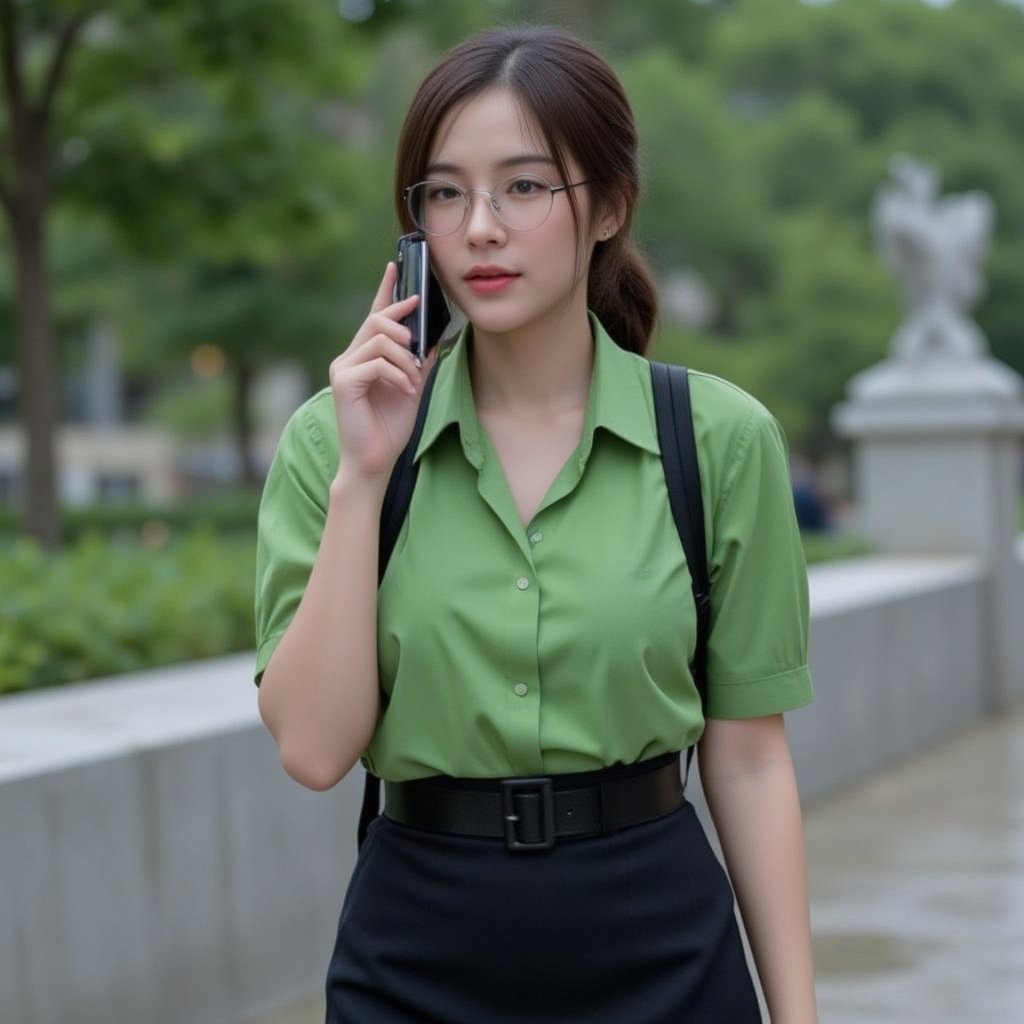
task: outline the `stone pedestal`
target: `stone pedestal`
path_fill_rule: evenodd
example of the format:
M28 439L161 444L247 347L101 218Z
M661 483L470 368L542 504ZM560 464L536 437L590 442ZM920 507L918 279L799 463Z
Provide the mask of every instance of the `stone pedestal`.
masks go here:
M853 440L858 529L882 551L904 553L974 553L980 560L992 579L989 607L992 664L978 669L990 672L991 705L1003 706L1024 693L1024 571L1016 556L1024 429L1024 378L991 358L964 359L938 355L927 360L889 359L852 378L848 400L833 411L833 423L838 433Z

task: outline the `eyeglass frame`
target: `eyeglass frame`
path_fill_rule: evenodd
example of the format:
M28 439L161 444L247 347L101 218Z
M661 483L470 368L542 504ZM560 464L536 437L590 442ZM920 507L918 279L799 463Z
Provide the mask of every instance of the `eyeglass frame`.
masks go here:
M553 208L554 194L585 185L596 183L598 179L588 179L578 182L555 186L550 185L543 176L534 174L511 175L498 184L522 178L528 178L544 184L551 194L551 204L543 219L532 228L522 229L513 227L506 222L502 216L493 189L489 190L475 188L469 189L447 179L425 179L403 189L403 199L410 217L417 228L432 237L445 237L454 234L464 226L471 204L470 196L474 193L479 193L489 197L489 204L495 216L508 230L526 233L539 229L547 221ZM463 193L465 201L461 220L455 228L446 232L432 232L419 224L410 207L409 198L413 189L430 183L447 184Z

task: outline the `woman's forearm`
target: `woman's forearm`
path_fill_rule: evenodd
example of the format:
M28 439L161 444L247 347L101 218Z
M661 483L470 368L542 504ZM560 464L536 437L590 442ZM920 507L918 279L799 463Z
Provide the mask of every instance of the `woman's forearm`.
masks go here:
M334 785L352 768L373 735L379 712L376 628L378 526L382 495L362 485L338 480L332 485L326 522L318 553L299 607L265 669L260 686L259 710L277 745L280 759L288 774L307 787L320 790Z
M760 744L720 744L701 748L701 773L704 790L720 840L773 1024L817 1024L802 819L792 762L781 718ZM740 723L717 723L742 728Z

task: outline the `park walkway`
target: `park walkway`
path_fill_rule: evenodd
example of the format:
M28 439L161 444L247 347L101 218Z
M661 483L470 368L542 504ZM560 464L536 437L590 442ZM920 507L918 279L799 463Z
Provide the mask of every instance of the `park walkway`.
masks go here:
M1015 713L987 721L856 786L812 804L805 813L821 1024L1003 1024L1024 1020L1024 708ZM251 1024L323 1024L322 1000L313 999Z

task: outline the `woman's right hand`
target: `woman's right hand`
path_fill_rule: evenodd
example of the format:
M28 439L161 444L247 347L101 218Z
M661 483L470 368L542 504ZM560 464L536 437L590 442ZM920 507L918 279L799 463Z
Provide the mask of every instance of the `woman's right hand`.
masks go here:
M391 301L397 273L395 263L389 262L368 316L355 335L348 348L331 363L329 374L338 426L341 456L337 479L375 482L385 487L395 463L412 434L424 382L437 356L437 349L433 350L422 367L416 366L416 358L409 349L411 331L399 322L416 308L420 298L415 295L396 303Z

